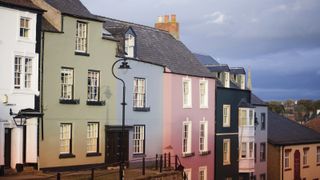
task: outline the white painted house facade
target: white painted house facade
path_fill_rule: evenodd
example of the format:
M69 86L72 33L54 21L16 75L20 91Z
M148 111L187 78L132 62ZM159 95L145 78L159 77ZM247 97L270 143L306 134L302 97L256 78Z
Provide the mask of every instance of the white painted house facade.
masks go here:
M0 22L6 23L0 30L0 52L1 56L0 77L0 151L0 167L3 174L5 167L18 168L22 166L26 163L31 164L37 163L37 152L38 118L28 118L24 126L20 126L21 120L13 120L14 115L10 115L10 108L14 114L23 109L35 109L35 102L36 96L39 96L38 84L38 73L39 55L36 51L37 45L37 40L39 29L37 29L37 22L42 11L34 6L25 4L17 4L9 2L4 2L0 1Z

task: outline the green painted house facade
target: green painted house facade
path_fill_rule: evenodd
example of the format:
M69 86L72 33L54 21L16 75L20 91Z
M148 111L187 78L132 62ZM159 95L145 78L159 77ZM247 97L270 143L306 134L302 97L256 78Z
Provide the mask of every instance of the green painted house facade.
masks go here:
M43 117L41 128L39 144L39 169L47 169L95 165L104 164L105 160L105 126L109 123L115 121L115 80L112 75L111 70L111 66L115 62L116 48L117 45L114 39L103 31L103 22L100 21L85 8L80 1L67 1L63 4L53 0L46 0L44 1L36 1L37 5L48 11L45 14L42 38L42 42L41 67L42 71L41 88L42 93L41 97Z

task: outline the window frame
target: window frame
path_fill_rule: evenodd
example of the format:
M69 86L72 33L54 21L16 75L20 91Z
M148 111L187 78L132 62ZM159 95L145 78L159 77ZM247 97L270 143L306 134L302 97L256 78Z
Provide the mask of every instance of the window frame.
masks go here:
M231 139L223 139L223 165L230 165L231 163L231 158L230 160L231 155L230 157L231 153L230 149L231 147ZM225 151L225 143L227 146L227 151ZM226 160L225 158L226 156Z
M199 150L200 154L206 152L208 152L208 121L204 120L206 119L204 117L202 121L200 121L199 128ZM204 127L203 137L202 134L202 128L201 130L202 124ZM201 142L202 140L200 139L203 139L203 146ZM201 148L202 147L204 148Z
M241 142L241 149L240 158L242 159L246 159L248 157L247 152L247 142Z
M15 55L14 58L14 69L13 67L14 73L13 71L14 76L13 79L14 79L13 84L14 86L12 87L16 90L29 90L33 89L33 82L34 74L33 67L35 66L34 62L34 58L29 56ZM17 64L17 59L19 59L19 64ZM19 71L17 71L17 67L19 67ZM20 83L17 83L17 79L19 79L18 82ZM29 63L26 62L28 61Z
M74 78L75 80L74 75L74 68L66 67L61 67L60 72L60 89L61 93L60 96L60 100L74 100ZM68 83L70 82L63 84L62 79L62 75L63 71L70 71L72 72L71 76L72 74L72 83L71 85ZM64 97L63 98L64 90L63 86L64 86L64 85L68 86L71 86L71 91L70 98ZM68 97L68 92L70 90L67 90L67 92L66 93Z
M231 119L231 105L229 104L223 104L223 127L230 127ZM225 107L227 111L227 115L225 116ZM225 123L225 117L226 119L227 120Z
M186 77L187 78L183 78L182 83L182 91L183 108L192 108L192 80L190 78ZM187 83L187 86L188 92L186 95L185 90L185 83Z
M88 51L88 24L90 23L82 21L77 21L76 24L76 29L75 40L76 38L75 45L75 52L82 53L87 53ZM83 29L79 29L80 24L85 25L85 28ZM81 34L86 35L83 37L78 35ZM85 30L84 31L86 32L79 32L81 31ZM81 43L85 43L84 45ZM81 47L82 46L84 47ZM82 49L83 48L85 49Z
M266 113L261 113L261 117L260 115L261 121L261 130L265 130L266 128Z
M266 160L266 144L267 143L263 142L261 143L260 144L260 162L265 162Z
M316 161L317 165L320 165L320 146L317 146L316 149Z
M147 83L146 78L136 77L134 77L133 90L133 108L146 108L147 98ZM141 93L139 90L139 82L143 82L141 86L142 86L143 91ZM139 105L139 101L144 102ZM141 100L139 100L139 97L141 97Z
M203 180L207 180L207 166L200 166L199 169L199 180ZM201 177L201 172L203 172L203 179Z
M309 147L305 147L307 148L303 148L302 162L302 166L305 168L309 166L308 155L309 151Z
M290 160L291 149L285 149L284 152L284 156L283 154L284 160L284 169L286 170L291 169L291 165Z
M208 108L208 98L209 100L208 93L209 93L208 90L208 80L203 79L199 81L199 98L200 108ZM204 85L204 92L202 95L202 90L201 86Z
M31 31L30 33L31 29L30 27L31 25L31 19L30 17L20 16L19 21L20 19L19 24L19 36L20 38L29 39L31 36ZM27 26L23 26L22 27L21 21L25 21L23 22L24 24L25 25L26 22Z
M60 123L60 129L59 133L60 131L59 146L60 144L59 148L60 147L59 151L60 157L63 156L71 155L72 153L72 140L73 138L72 133L73 135L72 130L73 130L72 123ZM65 139L61 137L63 133L63 126L70 126L69 133L70 133L69 136L70 136L68 140L69 140L68 147L69 147L69 151L67 152L62 152L61 149L62 144L61 146L61 144L64 139L65 141Z
M87 125L87 148L86 153L87 151L87 156L93 155L99 153L99 149L101 148L99 148L100 144L99 142L100 140L100 123L98 122L88 122ZM97 125L97 131L96 129L97 137L89 137L88 132L89 134L89 125L92 124ZM96 150L94 151L88 151L88 145L89 147L88 141L91 139L95 139L96 143Z
M140 155L145 154L145 145L146 141L145 143L146 132L145 125L139 124L137 124L133 126L133 155ZM137 134L141 135L139 137L141 138L136 138L137 136ZM139 133L136 132L137 128L139 128ZM135 145L135 142L138 141L138 145ZM141 131L141 127L143 131L142 133ZM136 151L136 147L137 149L139 151ZM142 134L142 139L141 137Z
M190 175L190 179L192 179L192 169L190 168L186 168L188 169L184 169L184 172L187 177L188 180Z
M260 180L266 180L266 174L264 173L262 174L260 174Z
M248 142L248 147L249 149L248 153L249 152L248 158L253 159L254 157L254 142Z
M100 71L96 70L88 70L87 85L87 101L94 102L99 102L100 100L101 81ZM97 78L97 85L92 85L92 80L92 76L91 76L90 75L90 73L93 75L97 75L98 76L93 78ZM95 95L94 91L95 87L97 90L97 94ZM90 96L93 96L91 95L98 97L96 98L90 98ZM91 77L91 84L90 86L89 84L89 80L90 78ZM93 93L91 92L90 91L90 90L94 92Z
M187 117L187 120L185 121L183 121L182 132L182 152L183 156L186 156L192 153L192 123ZM187 130L185 133L185 126L187 126ZM187 134L187 137L184 136Z
M134 58L135 56L136 39L136 36L132 33L127 32L125 35L124 44L124 50L126 54L124 55L127 57L129 57Z

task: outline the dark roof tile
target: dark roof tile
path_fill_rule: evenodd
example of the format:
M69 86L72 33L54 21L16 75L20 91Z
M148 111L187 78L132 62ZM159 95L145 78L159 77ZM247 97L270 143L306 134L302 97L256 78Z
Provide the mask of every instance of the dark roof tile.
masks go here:
M290 145L303 144L316 143L320 143L320 134L315 131L297 123L293 121L283 117L269 110L268 113L268 142L275 145Z
M262 100L253 93L251 93L251 104L261 106L267 106L267 103Z
M203 66L199 62L192 53L182 42L175 39L172 35L165 31L156 29L156 28L146 26L128 22L117 20L109 18L99 17L105 21L104 28L108 30L114 37L119 39L123 38L125 32L131 27L135 33L137 37L136 38L137 58L143 61L160 65L165 66L170 69L173 73L203 77L209 77L213 78L214 76ZM123 42L123 40L119 42Z
M230 73L233 74L246 74L246 73L243 67L230 67Z
M208 55L198 54L199 53L194 53L195 57L199 60L202 65L219 65L219 63L212 57Z
M52 6L57 9L63 14L69 15L81 18L99 21L99 20L95 15L91 14L89 10L82 4L80 0L45 0L46 2Z

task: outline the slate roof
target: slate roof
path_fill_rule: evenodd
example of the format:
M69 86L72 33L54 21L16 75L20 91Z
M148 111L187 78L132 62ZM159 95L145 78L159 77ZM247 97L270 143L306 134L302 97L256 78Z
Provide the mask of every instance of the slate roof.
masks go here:
M230 73L235 74L246 74L246 73L243 67L230 67Z
M43 12L44 10L38 7L31 2L31 0L0 0L0 5L8 7L30 10L35 11Z
M315 131L297 123L293 121L283 117L269 110L268 113L268 141L270 144L277 145L294 145L301 144L320 143L320 134Z
M63 14L72 16L76 17L81 18L92 20L99 21L99 20L95 15L91 14L89 10L82 4L80 0L45 0L46 2L52 6L57 9Z
M238 105L238 107L247 108L254 108L254 106L253 106L249 103L243 98L244 99L241 99Z
M267 106L267 103L262 100L253 93L251 93L251 104L261 106Z
M206 65L207 68L212 72L230 72L229 66L225 64L219 64L217 65Z
M166 31L161 30L151 27L128 22L118 20L104 17L99 17L105 21L104 28L108 30L112 35L120 41L118 48L123 49L123 42L124 34L130 27L135 32L136 36L136 49L137 59L147 62L163 66L169 68L172 73L202 77L207 77L214 78L214 75L203 66L199 62L188 48L180 41L175 39L171 34Z
M195 57L199 60L201 64L206 65L219 65L219 63L212 57L208 55L199 54L197 53L193 53Z

